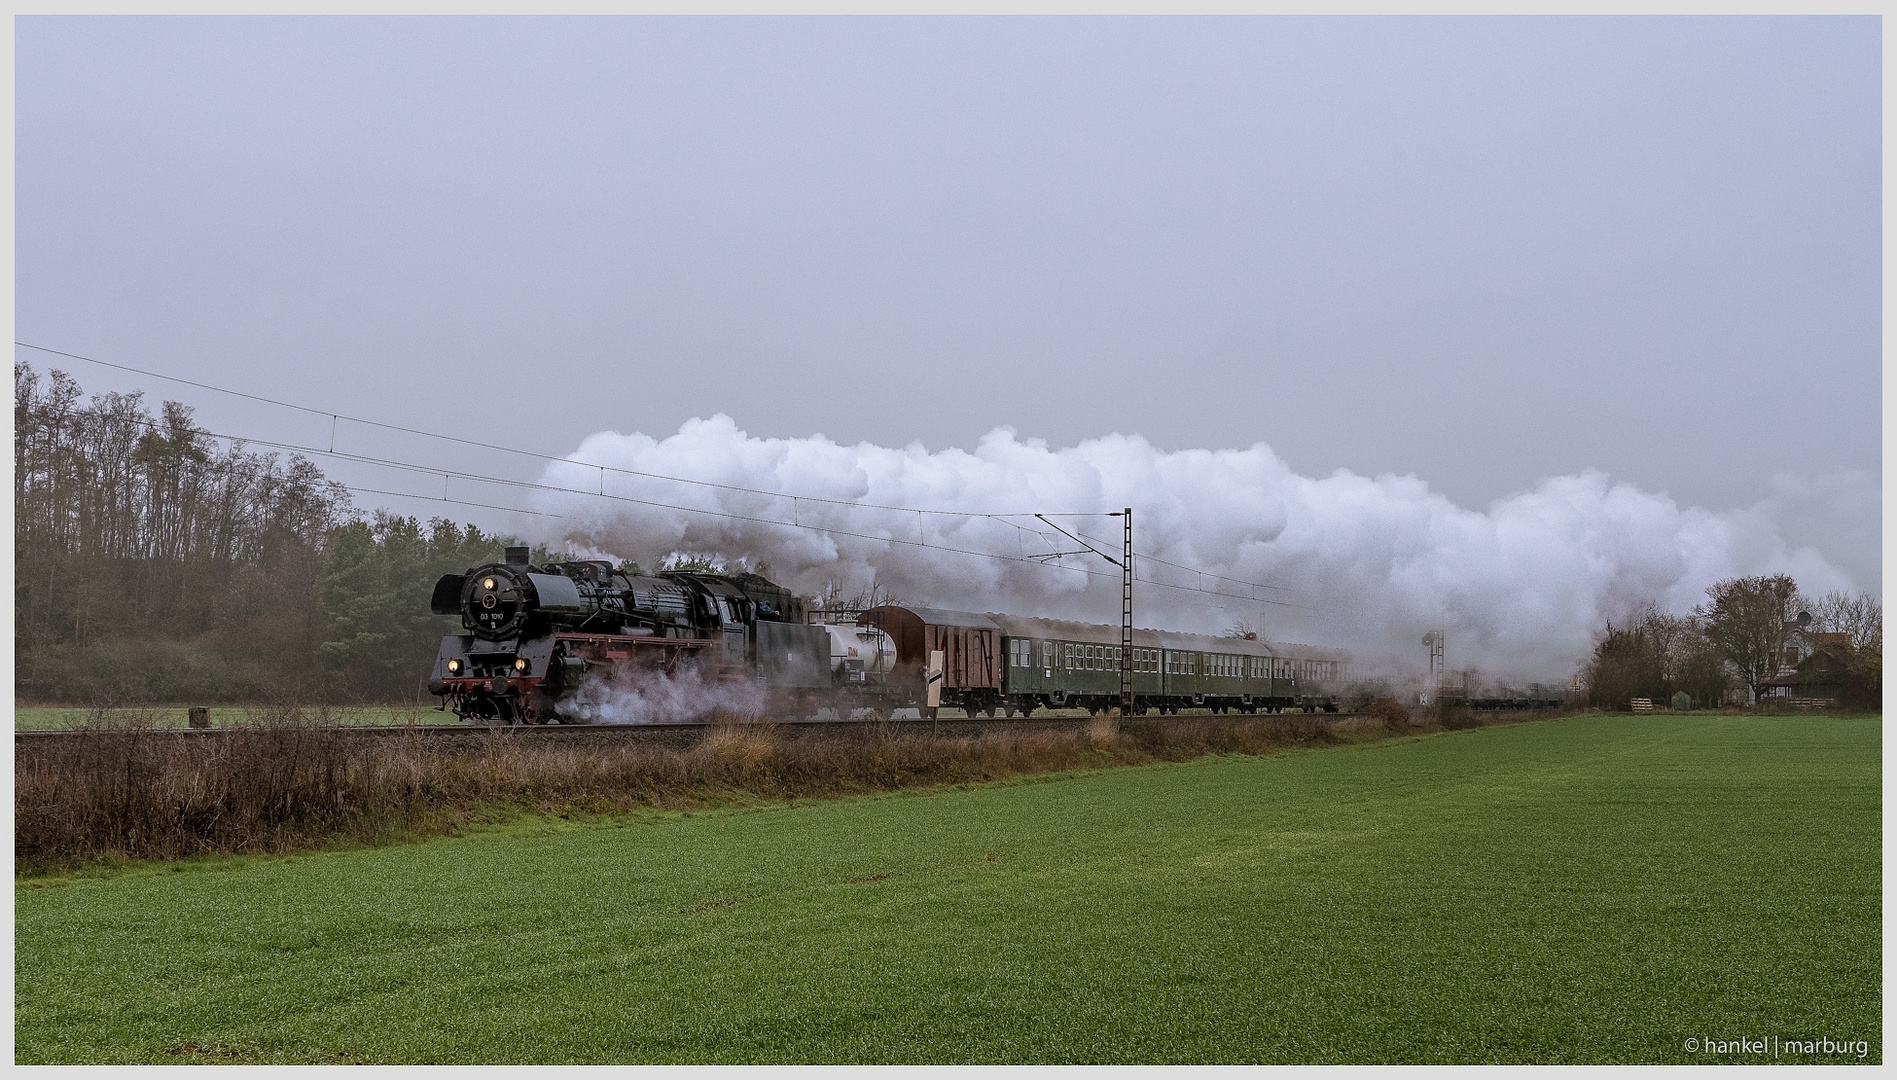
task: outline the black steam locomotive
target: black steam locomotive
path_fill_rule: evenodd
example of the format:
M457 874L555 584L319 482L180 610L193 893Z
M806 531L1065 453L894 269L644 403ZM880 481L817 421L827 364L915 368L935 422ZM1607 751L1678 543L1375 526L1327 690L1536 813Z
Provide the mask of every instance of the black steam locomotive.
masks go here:
M580 699L606 685L636 691L685 678L708 700L722 684L747 691L748 707L774 716L815 714L821 709L961 708L970 714L1028 714L1038 708L1112 709L1119 702L1120 628L890 604L863 611L851 625L808 624L801 599L759 575L674 571L635 577L599 560L530 565L527 548L507 548L505 561L439 579L431 606L437 614L461 616L464 634L445 636L428 688L466 721L497 723L586 722L591 716ZM1262 641L1136 630L1132 660L1134 704L1138 711L1336 711L1349 657L1337 651ZM685 717L616 716L624 720L681 719Z
M461 615L464 634L445 636L428 688L465 720L533 724L579 718L557 709L591 675L628 684L673 677L688 669L705 683L738 682L765 688L769 705L811 714L830 701L840 684L856 690L854 697L873 699L885 672L865 668L864 651L893 661L893 650L870 641L833 648L842 629L806 623L802 600L759 575L672 571L633 577L602 560L530 565L528 548L509 547L502 562L439 578L430 604L435 614Z

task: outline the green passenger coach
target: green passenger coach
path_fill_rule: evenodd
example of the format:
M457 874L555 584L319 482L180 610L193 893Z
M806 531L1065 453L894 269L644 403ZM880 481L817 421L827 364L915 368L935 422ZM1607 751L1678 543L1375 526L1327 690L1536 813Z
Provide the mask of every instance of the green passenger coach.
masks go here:
M1215 712L1278 712L1288 709L1336 712L1340 685L1347 676L1345 655L1341 651L1257 640L1137 629L1133 631L1132 681L1135 713L1176 713L1185 708L1208 708ZM1008 714L1030 714L1035 708L1083 708L1096 712L1118 708L1120 688L1120 627L989 613L986 618L1001 630L1003 707Z

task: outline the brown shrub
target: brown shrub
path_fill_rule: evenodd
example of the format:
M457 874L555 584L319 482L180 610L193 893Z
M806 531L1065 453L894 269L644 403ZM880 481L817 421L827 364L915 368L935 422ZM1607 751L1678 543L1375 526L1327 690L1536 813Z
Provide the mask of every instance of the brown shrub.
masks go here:
M96 860L171 859L203 854L287 852L340 842L379 843L402 837L450 833L475 820L518 811L565 814L715 805L736 799L821 797L1233 753L1260 754L1286 746L1337 742L1332 726L1316 716L1138 718L1120 733L1096 724L1067 731L999 730L954 738L867 729L792 733L769 724L733 722L712 726L697 742L681 748L634 740L608 745L506 730L442 737L337 726L334 711L285 706L254 710L245 724L224 733L165 729L140 713L71 733L16 744L16 872L60 869Z
M1401 704L1390 698L1379 698L1369 703L1362 711L1363 716L1381 723L1386 730L1399 733L1407 732L1412 724L1411 712Z
M1485 720L1467 707L1445 703L1438 711L1438 720L1444 730L1452 731L1469 730L1485 725Z

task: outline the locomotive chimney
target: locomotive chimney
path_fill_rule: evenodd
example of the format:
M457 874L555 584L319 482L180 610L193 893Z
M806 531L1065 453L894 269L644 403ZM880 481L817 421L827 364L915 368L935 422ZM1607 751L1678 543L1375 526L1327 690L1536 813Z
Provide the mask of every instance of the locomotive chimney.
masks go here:
M507 565L520 565L525 567L529 562L530 549L525 546L510 546L505 548L505 556L504 560Z

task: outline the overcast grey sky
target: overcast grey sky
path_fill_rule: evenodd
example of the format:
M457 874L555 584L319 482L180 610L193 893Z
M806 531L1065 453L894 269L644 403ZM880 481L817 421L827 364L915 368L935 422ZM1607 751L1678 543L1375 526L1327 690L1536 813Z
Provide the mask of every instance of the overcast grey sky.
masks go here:
M1856 509L1784 525L1873 584L1880 435L1880 30L1876 18L27 18L17 26L17 338L335 409L565 455L596 430L669 434L690 418L726 413L751 435L970 448L997 425L1060 447L1112 432L1142 435L1160 450L1269 444L1297 473L1413 474L1468 508L1586 468L1715 511L1842 485ZM302 432L295 419L149 383L239 433ZM138 384L67 363L89 388Z

